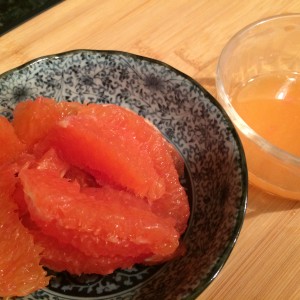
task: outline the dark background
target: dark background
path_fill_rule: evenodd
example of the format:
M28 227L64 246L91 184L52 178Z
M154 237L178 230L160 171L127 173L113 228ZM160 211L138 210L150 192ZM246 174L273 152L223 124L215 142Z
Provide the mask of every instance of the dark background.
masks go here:
M0 36L17 26L36 15L58 3L62 2L64 0L0 0Z

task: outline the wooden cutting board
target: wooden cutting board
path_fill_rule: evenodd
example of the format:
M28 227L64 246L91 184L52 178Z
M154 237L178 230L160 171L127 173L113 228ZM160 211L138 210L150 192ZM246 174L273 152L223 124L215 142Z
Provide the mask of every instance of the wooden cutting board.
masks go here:
M162 60L192 77L207 89L212 95L216 96L215 81L215 72L218 58L223 47L233 34L248 24L261 18L279 14L300 12L300 0L283 1L263 0L168 0L164 1L116 0L70 0L59 4L6 34L0 38L0 73L40 56L76 49L112 49L126 51ZM198 299L300 299L300 202L295 202L269 195L250 185L248 209L244 225L236 246L221 273Z

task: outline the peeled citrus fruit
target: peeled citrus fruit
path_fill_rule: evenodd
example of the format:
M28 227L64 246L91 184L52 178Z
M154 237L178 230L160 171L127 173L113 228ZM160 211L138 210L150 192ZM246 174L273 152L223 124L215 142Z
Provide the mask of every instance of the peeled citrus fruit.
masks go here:
M53 99L40 97L35 100L29 100L18 103L14 111L14 115L13 124L16 133L20 140L24 143L30 148L37 142L45 136L54 125L59 120L68 115L76 114L78 110L81 106L79 103L62 102L58 103Z
M143 155L141 151L145 153L141 160L150 160L155 171L158 175L165 188L163 194L156 197L157 201L152 201L152 211L163 217L173 217L177 223L177 228L181 234L185 231L189 215L189 206L187 196L184 189L179 182L179 171L182 175L184 166L183 160L173 146L165 140L159 131L150 123L130 110L113 105L100 105L92 104L78 111L78 115L74 119L83 116L93 116L97 122L97 127L106 127L111 130L123 135L131 146L131 142L127 134L139 144L140 151L140 155ZM145 168L140 169L145 173ZM126 170L122 173L127 175ZM78 121L76 126L80 126ZM110 136L110 141L114 138Z
M184 165L183 159L171 144L167 142L159 131L146 120L129 110L115 105L100 105L92 104L88 106L79 103L57 102L52 99L39 97L35 100L21 102L15 107L13 124L0 116L0 140L4 146L0 151L0 251L5 254L0 261L0 296L25 295L48 284L48 279L40 264L56 271L67 271L74 274L91 273L108 274L119 268L128 268L138 263L149 265L167 261L184 254L185 248L180 241L180 237L186 228L189 215L189 206L187 196L179 181L179 176L183 175Z
M46 134L56 121L59 119L60 115L59 111L56 108L56 103L54 99L39 98L34 101L33 100L29 100L18 103L14 111L13 125L15 129L17 135L23 143L30 147Z
M22 224L16 211L16 206L12 199L12 197L17 179L15 176L17 169L15 165L6 166L1 166L0 173L0 257L0 295L4 297L17 296L24 296L38 289L42 288L48 284L49 280L46 276L46 272L42 268L40 264L40 254L43 249L39 246L34 244L33 238L29 232Z
M130 201L126 200L135 197L125 192L107 188L99 188L94 197L85 193L81 193L79 184L59 177L51 171L34 169L23 169L19 175L25 192L28 209L32 218L39 226L43 232L69 242L86 254L95 257L102 255L113 256L137 256L145 253L167 255L175 251L178 246L178 233L173 227L173 221L158 217L150 211L129 205Z
M0 165L4 163L8 163L14 161L20 154L25 148L25 145L21 143L15 132L13 127L9 121L4 117L0 116L0 146L1 144L0 151Z
M134 192L139 196L154 199L161 197L165 191L165 187L164 180L157 173L153 165L151 158L148 153L135 138L134 134L122 125L113 127L99 118L92 115L79 115L68 117L59 122L55 129L50 133L51 145L56 149L63 159L67 161L71 164L91 172L98 177L99 181L107 181Z
M123 269L132 267L138 261L136 258L128 257L127 258L116 256L106 257L108 256L101 256L97 258L85 255L84 253L71 245L58 240L54 237L49 236L37 231L32 231L35 242L43 248L42 257L41 262L49 268L58 272L63 271L67 271L72 274L79 275L83 273L88 274L96 273L97 274L109 274L118 268L123 268ZM140 262L142 262L144 258L140 258Z

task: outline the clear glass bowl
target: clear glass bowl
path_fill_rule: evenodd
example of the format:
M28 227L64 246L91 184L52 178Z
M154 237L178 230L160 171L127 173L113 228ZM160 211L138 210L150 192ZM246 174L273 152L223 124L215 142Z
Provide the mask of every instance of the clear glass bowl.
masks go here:
M287 198L296 200L300 200L300 157L291 154L275 146L252 129L240 116L237 112L232 102L234 91L237 86L247 82L254 77L268 74L272 72L289 72L300 73L300 14L290 14L267 18L251 24L240 31L227 43L220 56L217 68L216 81L218 99L235 125L242 141L246 154L250 182L263 189L271 193ZM296 135L294 139L300 139Z

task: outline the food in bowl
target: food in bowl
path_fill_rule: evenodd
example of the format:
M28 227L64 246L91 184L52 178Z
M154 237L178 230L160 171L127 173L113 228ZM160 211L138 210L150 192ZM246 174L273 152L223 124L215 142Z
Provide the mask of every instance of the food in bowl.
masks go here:
M48 286L23 298L25 300L89 298L106 299L141 299L148 300L158 298L167 300L180 299L194 299L203 292L210 283L216 279L232 250L242 227L247 201L247 169L242 146L230 119L214 98L199 84L190 77L162 62L128 53L116 51L77 50L36 59L6 73L0 76L0 113L11 120L15 106L24 99L34 99L40 95L70 102L113 104L128 108L153 123L178 151L184 160L184 170L181 182L187 192L191 213L187 229L182 237L186 250L185 255L162 264L151 266L134 265L130 270L117 270L113 273L105 276L99 275L71 276L68 272L50 273L51 279Z
M21 277L11 276L11 271L1 273L2 288L0 296L22 296L41 288L41 282L32 283L32 277L40 277L42 282L48 282L41 275L43 271L39 263L57 272L65 271L77 275L94 273L104 275L109 274L118 269L131 268L135 263L151 265L167 261L183 254L184 247L180 242L180 237L186 229L189 216L189 205L186 193L180 183L176 165L182 171L183 161L171 144L167 142L157 130L143 118L125 108L110 104L105 105L95 104L87 105L76 103L58 102L40 97L34 101L30 100L19 103L16 107L12 124L4 125L10 129L10 134L5 137L6 145L1 150L5 159L0 167L1 178L7 177L9 183L0 189L1 194L7 195L5 200L18 207L19 223L13 211L7 210L8 215L12 214L17 224L12 223L7 215L4 224L12 233L12 243L8 238L6 246L11 252L9 264L13 265L20 255L23 262L16 266L17 272L25 274ZM36 271L27 275L28 259L33 264L33 259L14 251L15 240L24 239L21 232L14 236L11 226L18 226L24 233L36 254L41 250L40 262L34 257ZM13 153L10 144L15 145ZM29 291L25 285L31 286Z

